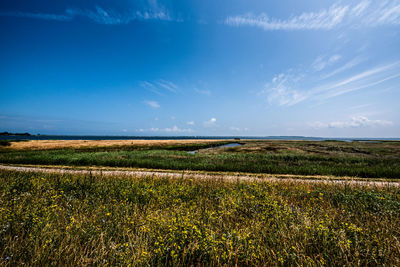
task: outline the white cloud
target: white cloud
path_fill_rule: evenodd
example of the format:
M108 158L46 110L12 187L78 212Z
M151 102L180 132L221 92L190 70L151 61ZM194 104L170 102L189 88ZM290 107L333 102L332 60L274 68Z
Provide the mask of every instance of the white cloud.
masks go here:
M173 82L161 79L162 80L156 81L156 84L165 89L173 93L177 93L177 88L178 90L177 84L176 86Z
M140 83L140 86L150 91L159 95L164 95L162 92L166 90L169 92L174 93L176 94L178 90L178 86L172 82L167 80L160 79L152 82L148 81L144 81Z
M350 61L338 68L334 70L329 73L323 75L322 78L325 79L326 79L333 76L343 72L344 71L354 67L363 61L362 60L361 58L356 58Z
M195 122L193 121L188 121L187 124L188 125L194 126L195 124Z
M362 84L363 85L357 86L353 86L337 90L333 90L333 91L327 93L326 95L322 96L322 98L326 98L325 99L338 96L351 92L366 88L378 85L387 81L390 80L400 77L400 74L394 74L396 75L389 76L379 80L375 80L371 82Z
M237 127L233 127L233 126L229 128L231 131L237 131L237 132L241 131L241 129Z
M284 20L270 18L264 13L258 16L255 16L251 14L228 17L225 21L226 24L232 26L254 26L259 27L265 30L290 30L331 29L341 23L348 10L348 6L333 6L326 10L315 12L303 13L290 19Z
M281 73L281 74L274 76L271 83L266 85L263 93L268 93L268 101L271 103L277 102L281 106L291 106L300 102L306 99L307 97L304 93L300 92L293 88L293 84L294 84L302 77L289 74L285 74Z
M160 106L158 102L156 101L144 101L144 103L153 108L160 108Z
M349 121L338 121L327 123L317 122L309 123L309 126L316 129L327 128L354 128L369 127L388 126L392 126L394 122L383 120L372 120L364 116L352 116Z
M105 9L97 5L94 10L86 9L72 8L66 9L63 14L50 14L40 13L18 12L0 12L0 16L5 16L24 17L31 18L48 20L69 21L77 17L84 17L89 19L96 23L101 24L113 25L118 24L127 24L133 21L158 20L169 21L173 20L166 9L162 7L152 8L145 11L130 11L125 13L121 13L111 10Z
M324 56L320 56L312 63L312 67L317 71L321 71L327 67L332 65L336 62L341 59L341 55L336 55L338 54L328 57L328 58Z
M217 120L215 119L217 118L212 118L209 120L204 122L204 126L211 126L215 125Z
M228 128L230 129L228 130L235 132L241 132L245 131L245 132L249 130L248 128L241 128L232 126Z
M370 1L363 1L361 2L357 5L352 8L350 12L351 15L354 16L361 16L366 8L370 5Z
M173 133L188 133L193 132L193 130L189 128L187 129L182 129L175 125L173 127L169 128L158 128L140 129L135 130L138 132L151 132L155 133L156 132Z
M395 63L379 67L374 68L355 75L348 78L342 81L331 86L331 88L343 87L344 86L349 84L363 79L375 74L380 73L389 69L399 64L399 62L397 62Z
M102 24L112 25L119 24L128 24L133 21L156 20L164 20L168 21L172 20L168 13L164 10L150 11L139 11L122 14L111 10L106 10L101 7L96 6L95 10L69 9L66 10L66 14L72 17L85 17L97 23Z
M190 129L182 129L178 128L176 125L171 128L165 128L164 131L167 132L191 132L194 130Z
M329 30L340 26L357 27L371 27L385 25L400 25L400 0L394 0L390 1L374 1L372 4L371 1L363 1L356 5L347 5L333 4L330 8L321 10L316 12L305 12L299 15L286 19L269 18L267 14L256 15L250 14L234 16L230 16L225 19L225 24L232 26L252 26L261 28L268 31L275 30Z
M261 93L266 95L270 104L276 103L280 106L291 106L309 99L320 100L324 100L342 95L348 93L382 84L387 81L400 77L399 70L400 62L396 62L394 63L380 66L357 73L336 82L324 82L324 78L314 82L317 86L310 89L303 89L308 87L302 83L306 78L311 79L315 77L310 77L304 74L298 74L291 72L279 74L274 76L271 82L266 84L263 91ZM334 72L340 72L351 67L350 65L355 65L354 62L350 64L348 63ZM328 75L335 75L331 73Z

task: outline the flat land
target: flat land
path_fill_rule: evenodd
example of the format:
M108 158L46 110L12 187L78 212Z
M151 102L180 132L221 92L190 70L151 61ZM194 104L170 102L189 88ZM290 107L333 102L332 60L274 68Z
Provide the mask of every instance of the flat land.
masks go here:
M400 179L400 142L371 143L326 141L322 142L300 141L240 140L130 141L64 141L4 142L0 150L0 266L41 265L91 265L171 266L226 265L252 266L301 265L314 266L333 265L400 266ZM238 141L243 146L229 147L216 146Z
M0 151L0 163L9 164L88 166L119 167L178 170L214 171L221 172L240 172L274 174L347 176L363 178L385 178L396 179L400 178L400 142L382 142L376 143L324 141L240 140L241 146L235 147L215 148L215 146L235 141L219 140L170 140L166 141L138 140L119 141L45 141L11 142L11 146L4 146ZM188 154L192 150L197 150L196 154Z
M220 143L222 140L202 140L197 140L33 140L18 142L10 142L11 145L7 148L18 150L41 150L56 149L77 148L75 149L84 148L108 148L112 147L114 148L133 147L162 147L174 145L176 146L181 145L208 144L216 143Z

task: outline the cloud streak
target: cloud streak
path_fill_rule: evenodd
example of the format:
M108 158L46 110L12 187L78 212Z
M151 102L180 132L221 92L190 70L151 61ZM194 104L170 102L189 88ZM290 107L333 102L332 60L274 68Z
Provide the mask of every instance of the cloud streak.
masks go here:
M263 13L261 15L255 16L251 14L229 17L225 20L225 24L232 26L253 26L261 28L265 30L304 30L331 29L341 23L348 10L347 6L342 7L338 6L332 6L330 9L317 12L303 13L290 19L284 20L269 18L267 14Z
M166 9L159 7L155 10L140 11L138 10L136 11L132 10L128 12L124 13L120 13L112 10L103 8L99 6L95 6L94 10L90 9L86 9L72 8L66 9L64 13L60 14L39 13L21 12L16 11L14 12L0 12L0 16L19 17L48 20L61 21L70 21L79 17L88 19L96 23L100 24L111 25L128 24L134 21L161 20L159 21L173 21L173 20Z
M347 128L361 128L365 127L392 126L394 122L383 120L372 120L364 116L352 116L349 121L338 121L327 123L317 122L309 123L309 126L316 129L329 128L340 128L338 129Z
M323 56L318 57L313 63L312 66L316 71L321 71L327 67L333 64L339 60L341 59L341 55L335 54L337 55L332 55L331 57L327 58Z
M160 106L158 102L154 101L144 101L145 104L153 108L160 108Z
M307 90L302 82L308 77L304 74L282 73L274 76L271 82L266 84L264 90L260 93L266 94L270 105L275 103L281 106L293 106L309 99L318 100L325 100L345 94L367 88L373 87L382 84L386 82L400 77L399 69L400 65L400 62L393 63L369 69L352 75L336 82L324 82L325 77L315 82L317 86ZM350 68L356 64L355 61L351 61L343 66L335 70L334 72L338 73ZM328 77L335 75L335 73L330 73Z
M189 128L187 129L182 129L174 125L173 127L169 128L157 128L141 129L135 130L138 132L147 133L145 132L150 132L154 133L158 132L171 133L188 133L193 132L193 130Z
M171 92L176 94L178 89L178 86L175 84L173 82L161 79L161 80L155 82L158 86Z
M6 17L4 16L13 17L19 17L30 18L46 20L65 21L69 21L73 19L74 18L67 14L52 14L40 13L20 12L0 12L0 16Z
M71 9L67 9L65 13L73 18L76 17L85 17L99 24L113 25L122 24L128 24L133 21L156 20L161 20L170 21L172 20L167 11L163 10L155 11L133 11L124 14L101 8L103 7L96 6L94 10Z
M176 92L177 94L179 89L177 85L170 81L161 79L152 82L146 81L141 82L140 85L144 88L150 91L159 95L164 95L163 91L168 91L168 92L176 94Z
M282 30L330 30L342 26L350 26L354 27L369 26L394 25L400 25L400 0L394 0L392 1L374 1L374 4L370 1L363 1L356 5L342 5L336 4L327 9L323 9L316 12L305 12L299 15L291 17L287 19L282 19L270 18L267 14L263 13L259 15L255 15L250 13L244 15L230 16L225 19L224 24L231 26L251 26L260 28L267 31Z

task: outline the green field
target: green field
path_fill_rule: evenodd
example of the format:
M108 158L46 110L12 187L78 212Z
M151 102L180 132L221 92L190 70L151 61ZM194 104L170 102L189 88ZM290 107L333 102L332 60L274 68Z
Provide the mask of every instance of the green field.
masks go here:
M156 146L150 147L133 146L113 147L101 147L76 149L40 150L27 150L23 151L4 148L0 151L0 163L16 164L60 165L79 166L139 167L144 168L180 170L222 171L280 174L321 175L385 178L400 178L400 142L369 143L328 141L321 142L309 141L241 141L242 147L203 149L210 144ZM187 150L201 149L195 155L187 153Z
M179 265L293 265L400 265L400 190L396 188L365 188L354 186L311 184L282 182L229 182L225 181L158 178L111 177L23 173L0 170L0 265L20 266L25 265L132 265L136 266Z

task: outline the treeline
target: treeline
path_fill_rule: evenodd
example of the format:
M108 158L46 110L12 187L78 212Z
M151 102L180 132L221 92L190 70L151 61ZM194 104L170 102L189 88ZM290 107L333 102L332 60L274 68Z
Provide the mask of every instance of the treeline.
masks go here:
M27 133L14 133L4 132L0 132L0 136L31 136L31 134L26 132Z

